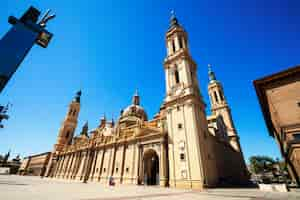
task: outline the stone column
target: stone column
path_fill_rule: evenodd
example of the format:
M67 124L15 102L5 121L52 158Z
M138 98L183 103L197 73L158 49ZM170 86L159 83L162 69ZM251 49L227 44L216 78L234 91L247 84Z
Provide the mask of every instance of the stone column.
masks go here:
M53 177L56 177L59 169L60 163L61 165L62 158L61 157L57 155L57 162L53 175Z
M65 155L67 156L66 160L66 164L64 165L63 172L63 176L61 177L65 178L67 173L67 169L70 162L71 155L69 154Z
M185 41L185 38L183 37L181 37L182 44L184 49L188 49L187 45Z
M101 155L99 168L98 177L97 176L99 182L102 175L103 166L104 158L106 151L106 149L104 148L102 149L101 150L101 154L99 155Z
M75 153L72 153L71 155L70 162L67 168L66 178L69 179L70 177L70 173L71 175L72 168L74 161Z
M73 161L69 174L69 179L72 179L73 177L74 169L76 165L77 159L77 152L74 152L73 157L74 155Z
M169 55L173 53L173 51L171 41L167 41L167 47L168 45L167 50L167 54Z
M89 150L85 150L84 152L83 150L83 154L81 163L78 174L79 178L79 180L83 180L85 175L86 170L88 162L89 154Z
M66 156L64 155L62 155L62 160L58 171L57 178L60 178L62 173L63 166L65 162Z
M94 151L93 149L89 149L87 152L86 164L85 167L83 175L83 182L86 183L88 181L90 173L91 173L91 169L93 161L94 155Z
M68 154L68 157L67 162L64 168L64 172L63 177L65 180L67 178L68 168L70 164L71 158L71 154Z
M70 156L70 161L67 167L66 175L66 179L68 179L70 174L71 168L74 161L74 154L73 152Z
M85 162L84 164L86 157L86 151L82 151L81 160L78 167L78 171L76 177L77 180L81 180L82 176L83 168L84 170L84 166Z
M79 152L78 155L78 160L76 164L74 175L73 179L77 179L79 175L79 171L80 165L81 167L83 153L81 152Z
M165 141L162 141L160 145L160 170L159 168L160 186L161 186L165 187L167 183L167 176L166 178L167 172L167 165L166 154L166 150Z
M89 179L92 181L93 180L96 166L98 153L99 151L98 150L94 150L94 155L92 159L91 172L89 176Z
M180 48L178 34L175 38L174 43L175 41L175 51L179 50Z
M80 163L80 152L76 152L76 159L74 165L74 169L73 167L71 178L74 179L75 178L77 173L78 163Z
M138 184L142 184L143 182L143 170L144 172L143 167L143 154L142 156L143 152L142 145L138 144L138 168L137 172L138 170L137 179L138 179L137 182Z

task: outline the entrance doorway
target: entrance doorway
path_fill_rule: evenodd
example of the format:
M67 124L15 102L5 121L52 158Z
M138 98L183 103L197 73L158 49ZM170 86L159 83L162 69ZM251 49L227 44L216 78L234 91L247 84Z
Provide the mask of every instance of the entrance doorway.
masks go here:
M150 149L151 150L147 150L144 154L143 162L144 166L144 185L159 185L159 158L157 154L154 150Z

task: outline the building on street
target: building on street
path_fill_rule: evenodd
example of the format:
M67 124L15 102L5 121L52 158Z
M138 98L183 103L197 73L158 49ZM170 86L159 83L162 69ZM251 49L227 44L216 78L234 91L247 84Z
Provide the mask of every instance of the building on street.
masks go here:
M287 165L289 173L294 181L300 186L300 109L300 66L296 66L286 70L254 81L254 84L261 108L269 133L277 142L281 153Z

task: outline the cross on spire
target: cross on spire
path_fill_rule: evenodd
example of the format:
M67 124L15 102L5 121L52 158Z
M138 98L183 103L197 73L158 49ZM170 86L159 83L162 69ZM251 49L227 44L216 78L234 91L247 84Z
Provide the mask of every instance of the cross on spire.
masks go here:
M140 98L138 94L138 91L136 90L132 100L132 103L135 105L140 105Z
M214 72L212 70L212 65L210 64L208 64L208 73L210 82L216 81L216 78Z
M176 26L180 25L178 23L177 17L176 19L175 11L173 10L171 10L171 18L170 19L171 27Z

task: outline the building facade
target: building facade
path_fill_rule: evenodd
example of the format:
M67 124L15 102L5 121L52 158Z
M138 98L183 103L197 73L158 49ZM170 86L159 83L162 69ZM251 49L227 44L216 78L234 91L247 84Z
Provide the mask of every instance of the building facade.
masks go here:
M170 26L166 34L167 55L164 61L166 95L157 114L150 121L140 102L140 96L136 92L132 99L132 104L122 110L117 121L110 121L103 117L100 122L98 127L89 132L87 122L78 136L74 136L81 103L81 92L78 92L74 100L70 103L68 111L59 131L58 137L44 176L48 177L86 181L95 181L103 183L107 183L112 177L117 184L136 184L170 186L172 187L200 189L220 185L244 184L248 182L248 173L239 141L239 137L235 128L228 103L227 103L222 85L216 78L210 67L208 89L211 106L211 116L207 116L205 112L205 106L199 87L197 76L197 66L190 53L187 33L179 23L175 16L172 16Z
M264 117L270 136L274 137L279 146L282 155L287 165L289 173L294 181L300 186L300 91L300 66L296 66L289 69L254 81L254 85L256 90Z
M44 152L44 153L32 155L24 158L22 161L22 163L18 171L18 174L21 175L43 176L45 175L46 169L51 153L52 152Z

